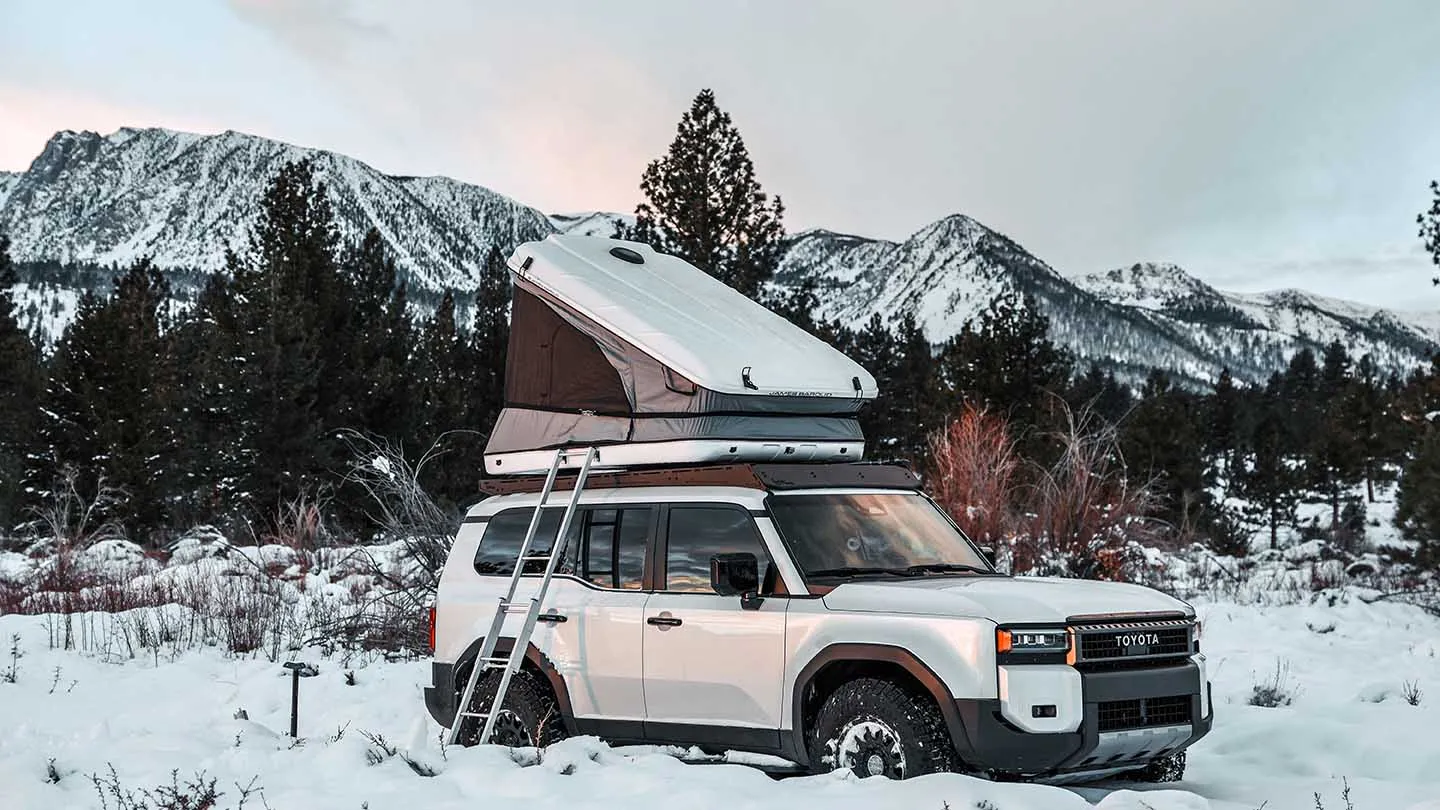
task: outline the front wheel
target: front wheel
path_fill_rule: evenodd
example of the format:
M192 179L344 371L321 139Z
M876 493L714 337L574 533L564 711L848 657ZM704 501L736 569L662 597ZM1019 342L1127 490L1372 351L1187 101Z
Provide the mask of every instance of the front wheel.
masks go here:
M1158 783L1181 781L1183 777L1186 765L1186 752L1182 751L1175 754L1157 759L1149 763L1145 768L1130 774L1136 781Z
M849 770L859 777L882 776L892 779L903 779L924 774L959 771L959 760L940 711L928 696L890 681L876 678L859 678L842 685L829 696L818 713L809 757L819 771Z

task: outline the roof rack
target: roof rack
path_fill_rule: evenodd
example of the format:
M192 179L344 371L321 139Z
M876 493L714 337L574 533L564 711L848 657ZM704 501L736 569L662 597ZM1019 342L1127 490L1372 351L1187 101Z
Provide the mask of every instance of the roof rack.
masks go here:
M825 463L754 463L746 464L673 466L589 472L586 485L588 489L670 486L723 486L770 490L790 490L816 488L863 487L893 489L918 489L920 484L919 478L906 466L898 462L862 462ZM544 479L527 477L487 477L480 480L479 490L489 496L540 492ZM558 476L553 487L557 492L573 489L577 475Z

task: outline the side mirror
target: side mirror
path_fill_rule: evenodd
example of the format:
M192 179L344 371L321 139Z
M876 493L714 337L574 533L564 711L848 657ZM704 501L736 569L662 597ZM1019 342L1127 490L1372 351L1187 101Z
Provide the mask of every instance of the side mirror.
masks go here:
M990 546L982 546L979 550L984 558L990 565L992 568L997 566L995 555L995 549Z
M759 606L758 590L759 586L758 563L756 556L751 552L719 554L712 556L710 561L711 581L712 589L718 594L728 596L740 595L742 599L742 606L749 610Z

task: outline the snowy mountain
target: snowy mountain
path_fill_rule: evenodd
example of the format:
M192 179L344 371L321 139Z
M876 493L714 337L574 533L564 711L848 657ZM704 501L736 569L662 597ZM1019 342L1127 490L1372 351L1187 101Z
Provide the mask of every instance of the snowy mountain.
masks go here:
M0 231L11 235L16 260L124 265L146 254L162 267L212 272L221 268L226 245L243 245L259 211L259 201L271 177L287 160L312 157L331 197L344 239L355 240L372 224L381 231L418 300L447 288L469 292L491 244L502 249L558 231L608 236L635 217L606 211L547 215L487 189L442 177L393 177L343 155L228 131L215 136L129 127L109 134L57 132L25 173L0 173ZM826 315L860 325L877 311L887 317L913 310L934 343L946 340L1002 290L1031 295L1051 319L1053 335L1085 361L1095 361L1133 383L1153 368L1166 368L1183 380L1204 384L1228 366L1239 379L1261 381L1303 346L1318 348L1338 337L1359 353L1370 352L1386 368L1401 369L1424 363L1440 338L1440 314L1400 314L1294 290L1247 296L1215 290L1172 264L1142 264L1079 278L1065 277L1011 239L964 215L953 215L926 226L900 243L816 229L792 235L776 279L781 285L816 279ZM98 283L94 275L28 279L18 293L31 325L52 341L73 314L77 289Z
M1381 309L1290 291L1252 296L1218 292L1173 265L1144 264L1078 279L1064 277L1012 240L963 215L953 215L923 228L901 243L815 229L792 236L776 280L789 285L810 277L817 280L825 316L860 324L877 311L886 317L912 310L932 340L938 342L956 333L998 293L1029 294L1051 321L1053 336L1085 362L1095 361L1129 382L1139 382L1151 368L1163 368L1192 383L1210 383L1224 366L1241 379L1261 382L1303 346L1319 349L1335 337L1347 343L1357 355L1370 351L1383 367L1400 369L1426 362L1430 350L1440 339L1440 318L1426 315L1401 316Z
M591 236L612 237L617 228L621 223L627 227L633 227L636 220L635 216L608 212L582 212L567 214L550 214L550 222L557 230L564 233Z
M125 265L146 254L160 266L214 271L222 267L226 245L242 246L247 240L268 182L285 162L310 156L327 187L344 239L356 241L370 225L377 227L394 253L399 268L413 286L470 290L492 243L508 252L514 244L554 232L545 215L488 189L440 177L388 176L353 158L234 132L206 136L167 130L123 128L110 135L65 131L55 134L26 172L0 177L0 231L10 234L14 259Z

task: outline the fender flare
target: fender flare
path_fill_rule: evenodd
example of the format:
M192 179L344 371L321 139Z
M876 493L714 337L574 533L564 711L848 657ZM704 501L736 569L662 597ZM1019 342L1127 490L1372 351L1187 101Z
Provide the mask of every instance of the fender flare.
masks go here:
M575 721L568 688L563 677L550 659L531 642L527 647L525 659L546 677L555 696L567 734L575 734ZM457 707L466 682L460 677L461 672L471 666L479 653L484 641L482 636L471 642L457 658L451 672L451 691L454 696L452 705ZM509 655L513 648L516 639L501 636L496 643L495 655Z
M953 744L963 752L968 738L956 700L933 670L910 651L902 647L876 643L835 643L822 648L798 674L792 692L792 725L790 746L802 766L811 767L807 738L810 729L805 728L803 707L806 693L820 671L830 664L841 662L880 662L898 665L914 678L934 699L940 710Z

